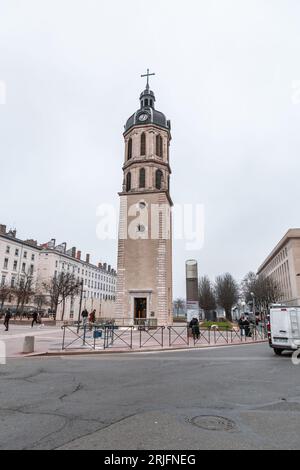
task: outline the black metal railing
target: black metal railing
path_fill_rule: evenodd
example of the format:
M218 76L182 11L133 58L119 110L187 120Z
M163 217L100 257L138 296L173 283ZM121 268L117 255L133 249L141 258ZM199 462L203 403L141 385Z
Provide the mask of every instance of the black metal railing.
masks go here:
M174 345L189 345L189 341L190 337L189 332L187 326L181 327L183 326L168 326L169 338L169 345L170 347Z
M233 328L229 329L213 327L214 328L191 328L187 325L183 326L154 326L154 324L125 325L119 326L113 323L106 324L98 323L93 324L89 323L83 324L75 322L66 323L61 327L63 331L62 346L62 350L87 348L92 350L99 349L124 349L163 348L167 343L168 347L177 346L181 346L194 347L204 345L213 345L239 343L243 342L248 343L267 339L267 335L264 329L254 326L246 330Z
M61 327L63 331L62 350L72 349L76 349L84 347L95 350L98 345L97 341L102 340L103 336L103 331L102 327L96 324L89 324L87 323L79 324L79 326L77 322L69 322L71 323L66 323Z
M115 347L126 347L132 350L133 344L133 332L134 326L125 326L119 329L119 327L112 325L106 325L104 328L104 343L103 345L104 349Z

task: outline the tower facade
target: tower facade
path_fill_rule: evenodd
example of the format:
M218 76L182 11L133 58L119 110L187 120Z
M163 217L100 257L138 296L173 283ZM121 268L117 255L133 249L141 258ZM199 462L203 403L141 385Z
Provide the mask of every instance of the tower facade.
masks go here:
M125 152L123 170L123 185L120 194L120 213L119 226L116 319L124 319L124 324L141 324L146 320L151 319L159 325L167 325L172 323L172 240L170 182L169 148L171 139L171 126L165 115L155 109L155 94L150 90L147 75L147 86L140 96L140 107L128 120L125 126L124 138Z

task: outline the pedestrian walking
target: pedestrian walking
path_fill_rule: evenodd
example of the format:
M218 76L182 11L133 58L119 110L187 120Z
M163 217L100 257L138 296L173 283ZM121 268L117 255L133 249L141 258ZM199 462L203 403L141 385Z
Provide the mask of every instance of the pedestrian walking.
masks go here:
M5 314L4 321L5 331L8 331L9 329L9 323L12 315L10 309L7 309Z
M36 311L34 311L32 315L32 320L31 327L33 327L34 323L38 324L38 312Z
M200 337L200 332L199 321L197 317L193 317L189 324L189 326L192 330L192 333L194 341Z
M238 324L240 329L240 333L241 337L245 336L245 324L244 326L245 317L243 316L239 319Z
M250 336L250 323L248 319L246 317L243 323L244 323L245 336L248 337Z
M90 314L89 319L90 323L95 323L96 319L96 310L94 309Z

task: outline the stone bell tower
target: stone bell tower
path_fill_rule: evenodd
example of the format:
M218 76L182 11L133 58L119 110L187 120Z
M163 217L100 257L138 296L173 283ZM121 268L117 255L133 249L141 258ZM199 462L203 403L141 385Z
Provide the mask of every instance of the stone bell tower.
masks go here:
M171 139L171 125L163 113L155 109L155 96L149 87L149 69L148 71L146 89L140 94L140 107L128 120L125 126L124 138L125 146L125 158L123 168L124 175L122 192L119 193L120 199L119 239L118 244L118 267L116 319L122 318L127 325L139 324L149 319L158 325L168 325L172 323L172 241L170 183L169 147Z

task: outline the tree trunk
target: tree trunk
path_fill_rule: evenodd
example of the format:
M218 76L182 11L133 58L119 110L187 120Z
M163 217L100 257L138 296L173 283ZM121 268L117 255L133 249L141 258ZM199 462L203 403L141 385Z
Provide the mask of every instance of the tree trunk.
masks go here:
M23 315L24 307L25 299L23 299L21 305L21 307L20 314Z
M232 316L231 309L225 309L225 313L226 319L230 322L232 322Z

